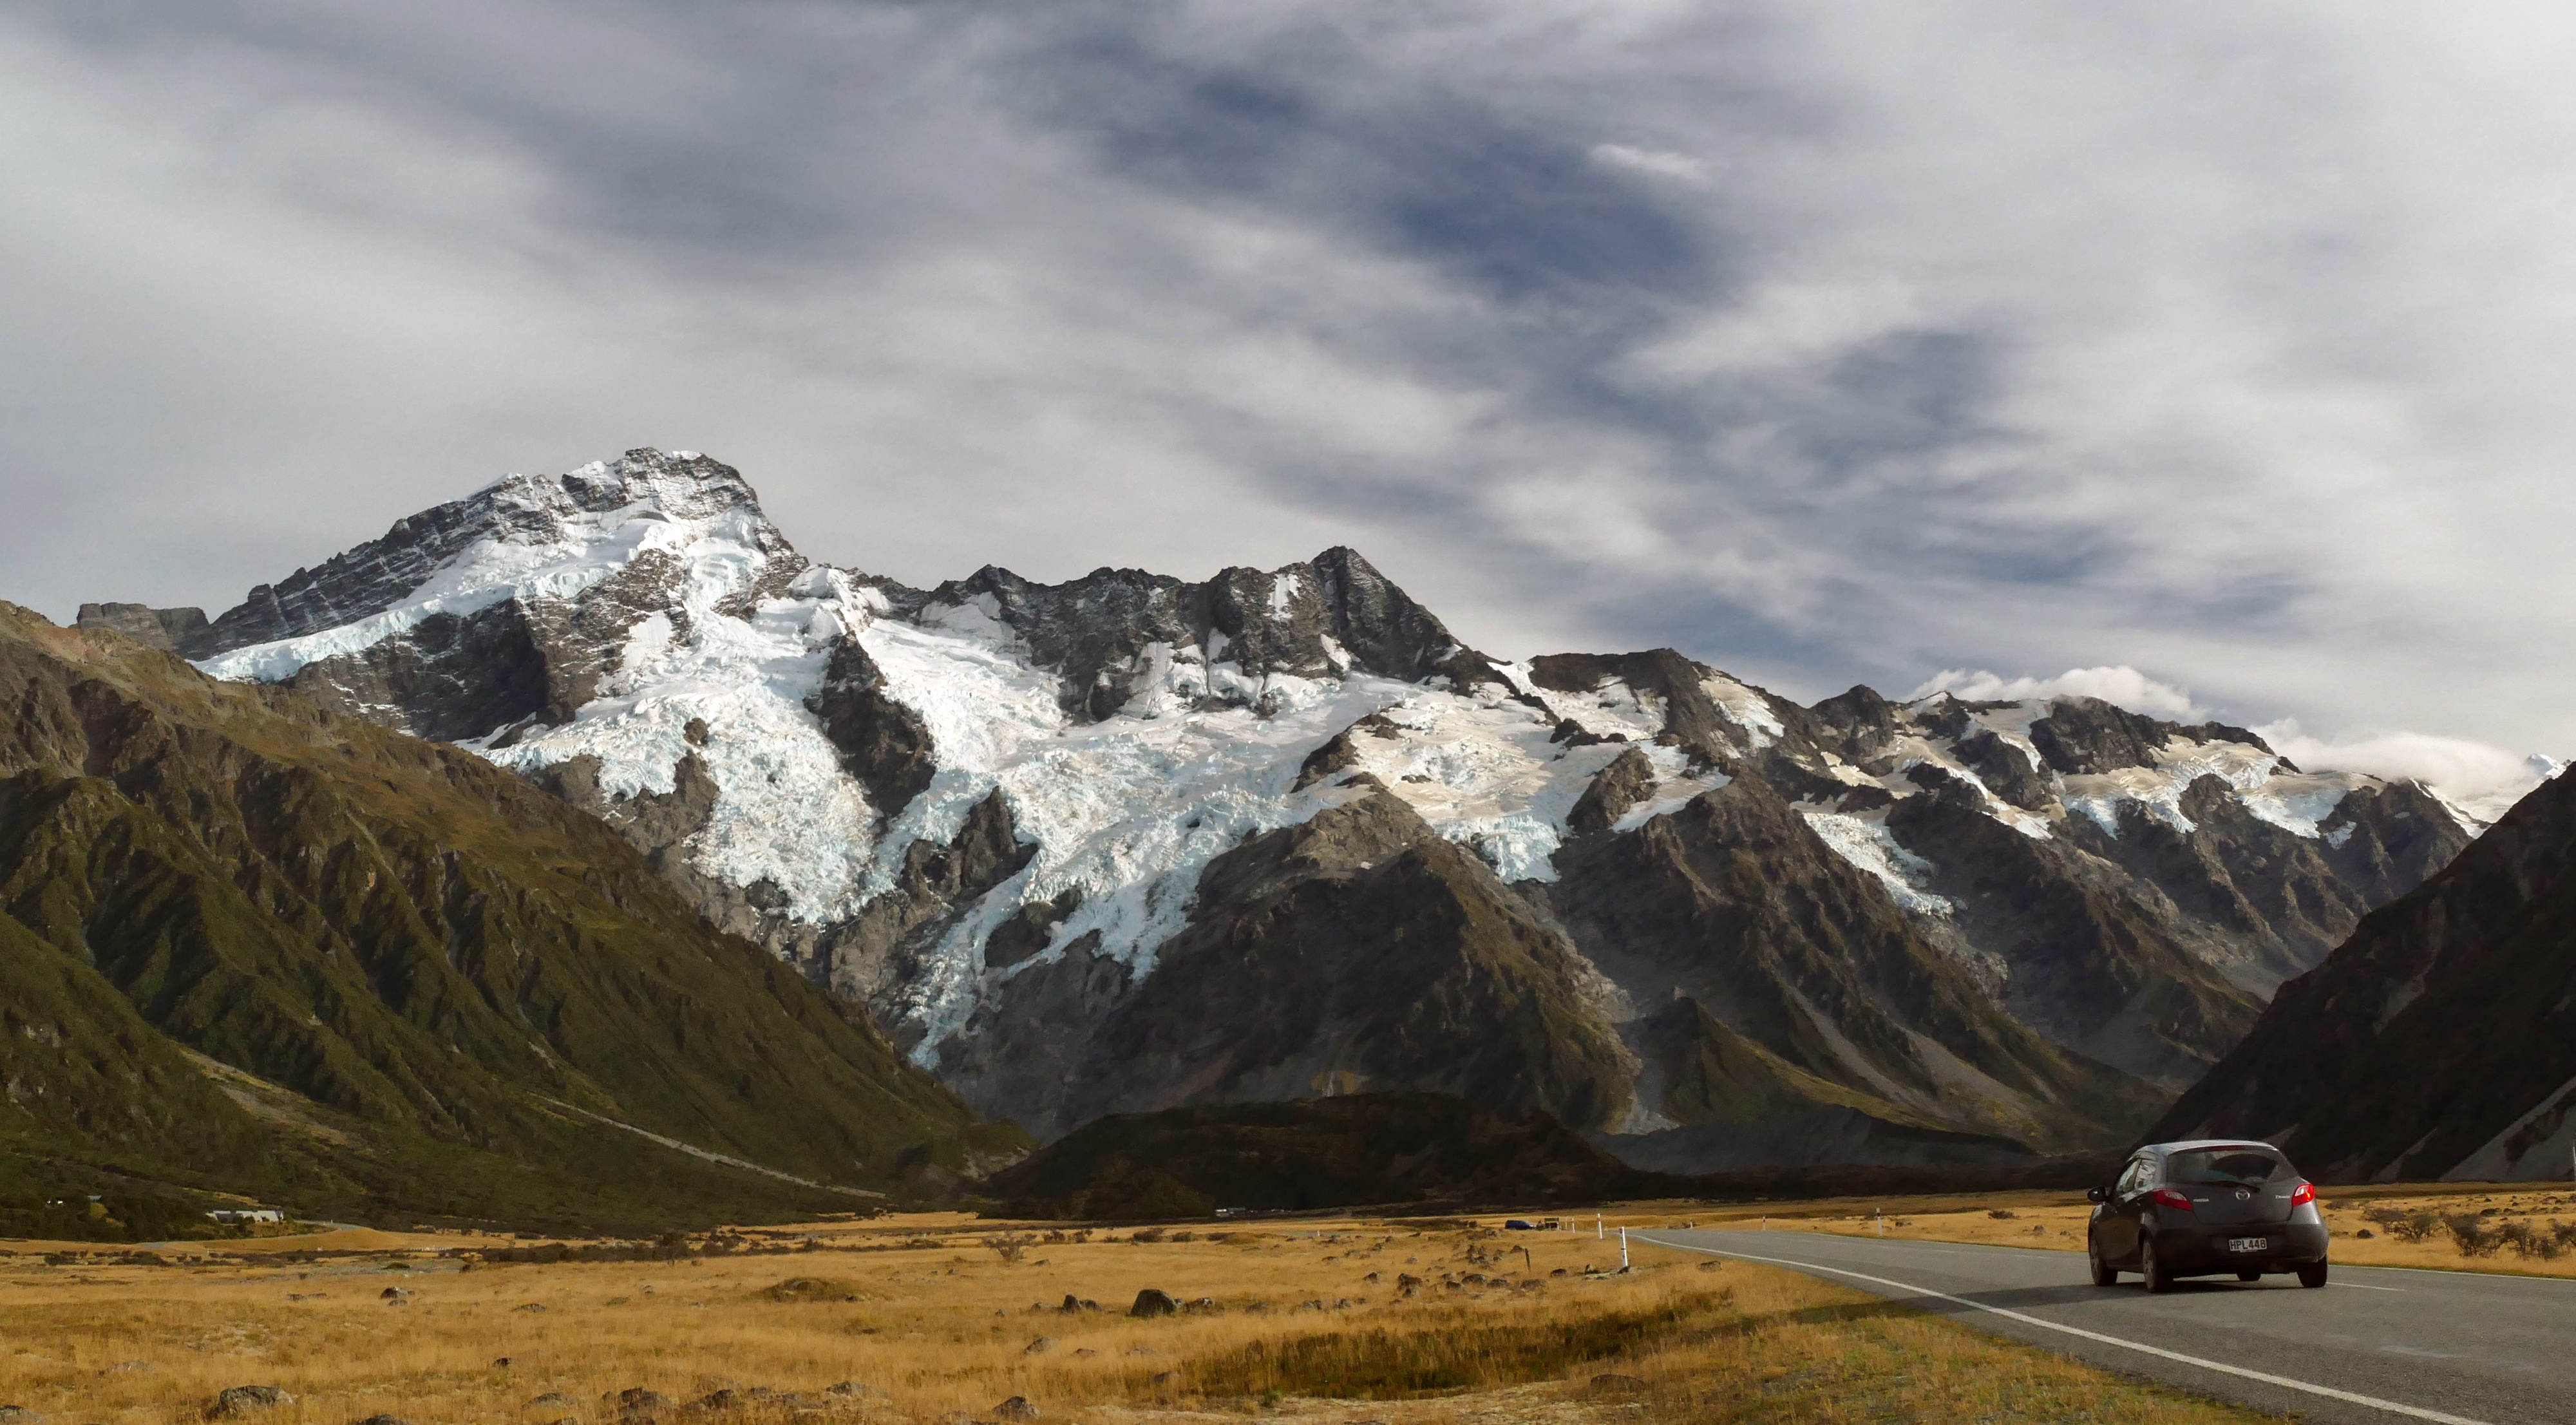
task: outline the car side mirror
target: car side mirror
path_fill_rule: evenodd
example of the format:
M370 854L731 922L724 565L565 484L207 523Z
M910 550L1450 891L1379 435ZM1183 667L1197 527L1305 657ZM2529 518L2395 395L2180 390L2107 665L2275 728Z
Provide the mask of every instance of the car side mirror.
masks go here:
M2100 1186L2089 1188L2086 1195L2089 1203L2099 1204L2106 1202L2109 1198L2108 1189Z

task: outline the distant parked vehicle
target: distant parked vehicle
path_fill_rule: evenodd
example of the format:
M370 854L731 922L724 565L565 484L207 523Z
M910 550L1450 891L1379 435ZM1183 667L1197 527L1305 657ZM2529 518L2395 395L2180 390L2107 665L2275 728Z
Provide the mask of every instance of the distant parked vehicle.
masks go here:
M1535 1224L1527 1220L1519 1219L1508 1219L1504 1225L1506 1230L1524 1231L1537 1229Z
M2229 1273L2248 1283L2268 1274L2295 1274L2303 1288L2322 1288L2328 1281L2328 1233L2317 1208L2315 1186L2299 1176L2281 1151L2266 1143L2229 1140L2198 1140L2144 1146L2133 1153L2112 1185L2087 1192L2094 1206L2087 1232L2092 1281L2098 1286L2113 1286L2124 1269L2142 1274L2149 1292L2166 1293L2177 1278Z

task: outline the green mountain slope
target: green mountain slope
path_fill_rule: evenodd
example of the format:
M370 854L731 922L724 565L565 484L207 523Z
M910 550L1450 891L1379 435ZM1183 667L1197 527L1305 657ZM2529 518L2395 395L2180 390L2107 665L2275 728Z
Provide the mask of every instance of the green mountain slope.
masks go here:
M857 1205L843 1189L888 1186L907 1152L1011 1147L1015 1132L978 1128L960 1102L902 1059L873 1028L756 946L713 930L626 842L585 814L468 754L323 711L288 692L214 683L169 655L111 633L67 631L0 604L0 981L10 993L0 1151L328 1203L407 1211L739 1215ZM265 1082L293 1102L211 1082L178 1045ZM656 1142L647 1133L824 1186L728 1167Z

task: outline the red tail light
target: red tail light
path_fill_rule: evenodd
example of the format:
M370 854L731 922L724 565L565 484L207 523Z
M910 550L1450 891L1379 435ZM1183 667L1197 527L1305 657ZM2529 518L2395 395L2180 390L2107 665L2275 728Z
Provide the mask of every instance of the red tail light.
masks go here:
M2182 1192L2170 1187L2155 1189L2151 1195L2153 1201L2161 1205L2183 1211L2195 1211L2192 1200Z
M2294 1207L2310 1204L2316 1201L2316 1189L2312 1183L2301 1181L2294 1190L2291 1196L2291 1202Z

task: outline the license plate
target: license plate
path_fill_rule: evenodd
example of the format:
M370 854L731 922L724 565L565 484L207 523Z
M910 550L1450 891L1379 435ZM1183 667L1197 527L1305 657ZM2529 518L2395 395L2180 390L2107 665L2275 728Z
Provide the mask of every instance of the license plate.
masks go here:
M2255 1237L2257 1238L2234 1238L2229 1240L2228 1247L2231 1252L2260 1252L2268 1249L2268 1238Z

